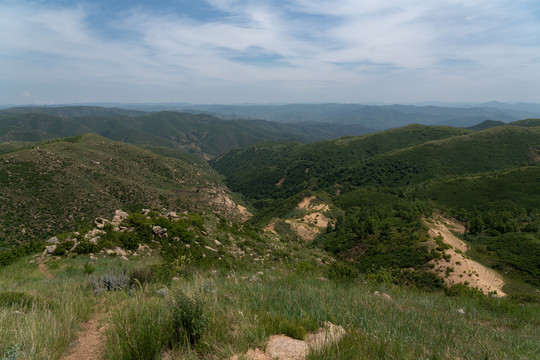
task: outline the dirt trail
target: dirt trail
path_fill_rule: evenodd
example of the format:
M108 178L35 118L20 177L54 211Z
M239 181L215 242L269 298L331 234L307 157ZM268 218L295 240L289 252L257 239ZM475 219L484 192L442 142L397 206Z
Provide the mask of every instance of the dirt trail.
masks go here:
M43 258L41 257L40 256L37 260L38 264L38 268L41 273L45 275L48 280L52 280L54 277L54 276L48 269L43 261Z
M465 284L479 289L486 294L494 291L497 295L502 296L506 295L502 290L504 283L503 278L493 270L486 267L473 260L467 258L464 254L468 249L468 245L451 232L450 229L462 234L465 230L463 226L455 221L439 216L435 218L433 223L425 222L429 228L429 233L432 238L439 236L442 236L444 242L452 247L444 251L445 255L450 255L450 260L440 259L431 261L435 266L433 270L437 273L442 276L447 285L460 284ZM432 239L432 245L436 246L435 241Z
M62 360L98 360L103 357L104 349L104 343L103 334L107 326L108 325L101 325L101 320L105 317L104 306L105 299L104 297L96 307L96 312L94 312L89 320L80 324L81 328L78 334L76 342L73 347L69 350L67 355L62 358Z

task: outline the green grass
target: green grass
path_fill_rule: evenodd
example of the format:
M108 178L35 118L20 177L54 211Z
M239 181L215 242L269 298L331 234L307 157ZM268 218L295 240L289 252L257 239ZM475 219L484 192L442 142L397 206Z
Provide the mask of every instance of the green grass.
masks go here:
M503 299L489 299L483 296L447 297L442 293L427 293L395 286L368 282L363 277L349 283L318 279L317 275L272 268L252 280L254 273L248 270L240 272L220 270L215 275L194 268L168 286L168 291L161 295L164 285L157 282L147 283L129 290L103 293L112 316L106 318L110 324L106 333L106 359L162 358L173 359L227 358L256 347L263 348L269 335L284 333L300 339L306 331L314 331L326 321L343 326L348 335L337 344L310 355L310 359L349 359L488 358L493 359L534 358L540 350L540 309L538 304L519 304ZM59 260L52 271L57 277L49 281L37 271L36 266L20 261L0 271L1 286L14 291L39 292L40 297L51 300L56 305L51 309L34 308L20 314L10 307L0 309L0 326L13 331L0 332L0 350L20 343L19 352L26 359L59 359L75 338L78 323L89 317L98 299L87 285L87 277L82 270L88 258L81 257ZM181 292L191 299L197 299L208 321L196 343L173 340L171 302L176 292ZM159 259L141 258L126 262L111 257L92 261L98 274L124 271L151 264ZM388 300L376 295L375 291L389 294L393 300Z

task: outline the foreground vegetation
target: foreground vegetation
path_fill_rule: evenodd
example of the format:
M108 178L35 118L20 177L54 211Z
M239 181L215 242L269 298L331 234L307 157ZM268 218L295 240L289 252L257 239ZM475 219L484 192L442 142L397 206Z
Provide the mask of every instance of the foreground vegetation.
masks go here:
M328 321L344 326L348 335L336 345L310 355L309 359L411 359L424 358L437 359L472 358L505 359L535 359L540 351L540 324L538 304L518 304L506 299L487 298L479 295L448 297L441 293L427 293L383 283L373 283L363 278L355 280L322 280L320 271L303 272L301 267L286 270L271 268L263 272L226 270L218 267L213 271L189 267L176 274L175 280L157 278L150 272L143 276L141 271L158 262L158 258L138 258L127 262L114 258L106 258L90 261L83 256L47 263L48 268L56 276L50 281L38 271L37 266L23 261L1 270L0 323L2 330L0 337L0 351L4 357L32 359L59 359L76 337L79 322L88 319L95 310L105 313L105 358L114 359L164 359L207 358L224 359L256 347L263 348L268 335L284 333L298 339ZM125 273L133 284L121 290L97 292L91 284L96 277L115 276ZM19 301L5 301L13 293L22 294ZM388 294L392 299L377 296L376 292ZM102 310L93 305L103 303Z

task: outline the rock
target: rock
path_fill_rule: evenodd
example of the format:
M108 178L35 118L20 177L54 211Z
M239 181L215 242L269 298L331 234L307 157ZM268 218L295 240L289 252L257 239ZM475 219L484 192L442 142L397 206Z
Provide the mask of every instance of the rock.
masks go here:
M55 245L59 243L59 239L56 237L53 237L49 238L46 242L49 244L53 244Z
M74 244L70 249L69 251L72 252L76 249L79 243L75 238L74 240Z
M307 343L301 340L293 339L284 335L275 335L271 336L268 342L265 354L271 359L277 358L281 360L297 360L304 359L309 349Z
M149 209L142 209L141 214L144 215L148 215L146 214L150 213L151 210Z
M167 229L156 225L157 226L153 226L152 229L153 234L159 237L167 237Z
M100 229L94 228L96 229L94 229L90 231L86 234L84 236L85 239L91 239L97 237L97 236L106 234L106 232Z
M169 294L169 290L166 288L161 288L156 291L156 294L161 297L165 297Z
M124 219L126 219L129 215L129 214L121 210L116 210L115 214L111 223L116 226L120 225Z
M190 248L190 244L185 244L186 249L187 248Z
M214 270L216 269L210 271L210 273L211 275L216 276L218 274L218 270Z
M174 281L178 281L181 279L178 277L173 277L172 280Z
M339 341L346 333L345 329L339 325L335 325L330 322L325 322L318 332L314 334L308 334L306 341L310 348L320 349L330 343L334 343Z
M107 255L111 255L116 253L114 251L110 249L106 249L105 251Z
M98 229L103 229L106 224L111 223L108 220L101 217L99 217L95 219L94 223Z
M464 309L461 309L461 308L456 311L461 314L465 314L465 313Z
M128 258L125 256L121 256L120 259L127 261L128 261Z
M322 276L318 278L318 280L323 281L327 281L327 278L326 278Z
M126 251L120 248L121 247L116 247L114 250L114 254L115 252L118 256L122 257L125 257L127 255Z
M208 246L205 246L206 249L212 251L212 252L216 252L217 254L218 250Z
M376 296L380 296L380 295L379 291L375 291L374 294Z
M384 299L391 301L393 301L393 298L389 295L385 293L382 294L382 295Z
M45 249L45 250L47 254L51 254L56 250L57 246L56 244L52 244L54 245L47 246Z
M101 238L101 236L97 236L95 237L90 239L89 241L90 243L94 243L94 244L98 242Z
M169 212L165 215L165 217L170 218L174 220L178 219L177 213L173 211Z
M262 280L256 275L252 275L249 279L250 282L259 282Z
M216 238L214 241L217 246L220 246L221 245L221 241L220 243Z

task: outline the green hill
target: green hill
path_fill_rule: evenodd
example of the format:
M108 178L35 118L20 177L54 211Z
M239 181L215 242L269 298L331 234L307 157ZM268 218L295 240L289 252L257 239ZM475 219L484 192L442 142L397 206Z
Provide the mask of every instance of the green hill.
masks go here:
M358 186L396 187L422 183L429 180L508 168L530 162L533 150L540 142L540 127L527 127L507 125L476 132L456 128L413 125L406 127L359 137L350 137L304 145L299 144L273 143L258 144L230 153L211 162L212 166L225 176L228 187L253 199L268 197L284 198L306 189L323 189L335 185L347 188Z
M65 108L17 108L0 111L0 142L15 141L27 141L34 142L54 138L79 135L86 133L95 133L110 139L135 144L174 147L208 158L224 154L232 150L257 142L269 140L310 142L352 134L356 135L370 133L372 130L360 125L321 123L286 124L260 120L222 120L210 115L172 112L144 113L120 109L107 109L96 107L67 107Z
M0 238L5 242L36 240L48 235L72 229L76 226L92 223L95 217L110 214L116 209L139 209L143 207L164 207L180 210L211 210L226 216L234 216L237 211L230 199L230 191L220 183L217 175L206 163L171 149L150 151L132 145L111 141L96 135L83 135L37 145L31 148L0 155Z

